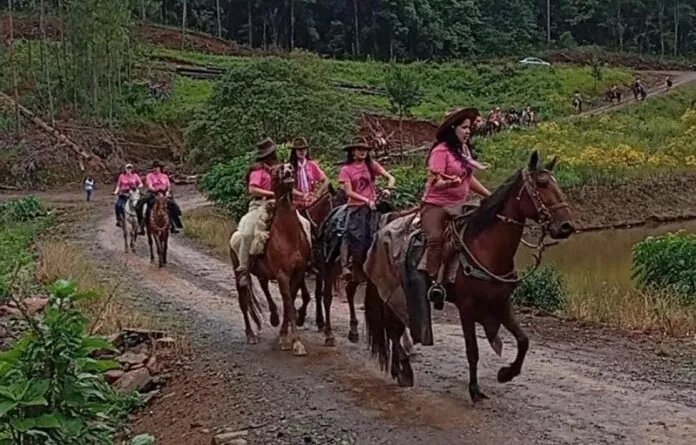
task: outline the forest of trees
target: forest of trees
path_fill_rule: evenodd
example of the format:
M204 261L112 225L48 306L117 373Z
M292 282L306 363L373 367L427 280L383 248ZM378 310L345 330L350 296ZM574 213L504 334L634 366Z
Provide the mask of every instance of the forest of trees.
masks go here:
M685 55L693 52L696 39L696 0L110 0L115 3L127 4L136 19L199 30L260 48L288 50L300 48L340 58L364 58L410 60L451 60L483 55L512 55L547 46L569 48L578 45L597 45L613 50L659 55ZM16 10L35 9L39 0L12 0ZM46 0L47 6L55 10L72 0Z

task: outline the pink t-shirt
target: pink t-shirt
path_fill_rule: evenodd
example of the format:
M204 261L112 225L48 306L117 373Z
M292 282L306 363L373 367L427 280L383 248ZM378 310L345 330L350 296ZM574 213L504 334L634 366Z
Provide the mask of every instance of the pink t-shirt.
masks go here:
M142 181L140 177L137 173L121 173L118 179L118 188L119 192L127 192L133 188L142 187Z
M344 165L341 169L339 175L339 182L343 183L350 182L352 191L372 201L376 200L377 196L376 188L365 163L353 163L348 165ZM377 161L372 161L373 169L376 178L384 174L384 169ZM368 205L365 202L349 197L347 205L352 206L359 206Z
M153 192L164 191L168 190L170 188L170 184L169 177L165 173L161 173L151 172L146 177L146 184L148 189Z
M304 167L298 163L298 167L295 173L296 178L295 183L295 188L301 192L310 193L310 195L316 191L317 184L321 183L326 179L326 175L314 160L308 160L304 166ZM309 196L311 197L307 200L302 200L301 198L295 197L294 201L296 206L299 208L306 208L313 202L316 197Z
M249 186L253 186L266 191L272 191L272 178L269 172L264 168L259 168L254 170L250 173L249 180Z
M437 189L433 187L434 181L432 177L429 177L423 199L423 202L439 206L446 207L459 205L465 202L469 194L473 170L473 166L465 165L450 152L445 144L441 143L434 148L431 153L428 164L428 168L431 172L443 174L450 177L458 177L463 180L459 185L441 189Z

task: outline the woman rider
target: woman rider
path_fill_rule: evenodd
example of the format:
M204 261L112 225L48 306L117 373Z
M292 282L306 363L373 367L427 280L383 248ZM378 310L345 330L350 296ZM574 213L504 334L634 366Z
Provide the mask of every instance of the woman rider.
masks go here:
M371 159L369 155L371 147L363 142L349 145L343 149L347 152L347 159L339 173L339 180L342 184L348 198L348 203L346 232L341 244L340 257L342 268L342 276L345 281L350 281L352 277L351 258L360 257L368 250L372 240L373 230L370 226L372 212L376 210L377 191L375 186L376 178L382 176L389 181L384 193L388 196L395 183L395 178L390 174L377 162Z
M125 167L124 171L120 174L117 183L114 193L118 198L115 204L116 225L121 228L121 219L125 214L125 205L128 199L128 195L131 190L138 188L142 188L143 184L140 175L134 172L132 164L128 163Z
M427 254L426 261L426 271L432 283L429 293L436 309L442 309L444 305L445 292L438 280L438 276L442 261L444 243L443 234L450 214L457 212L467 200L470 190L486 198L491 194L473 175L476 170L484 167L473 159L466 144L469 138L472 114L478 112L470 109L463 109L449 115L436 132L436 141L431 149L428 159L428 177L421 207L421 224L426 237Z
M260 215L260 211L265 201L274 199L275 195L272 188L272 178L270 170L272 166L279 164L276 146L273 140L267 138L257 144L256 162L250 168L245 179L251 199L247 213L239 220L238 230L242 236L238 254L239 265L237 269L239 279L238 284L241 288L248 286L250 282L248 273L250 250L254 234L255 225Z
M170 192L171 184L168 175L162 171L162 166L158 161L154 161L152 165L151 170L146 177L146 185L148 192L144 197L139 200L136 206L136 211L138 220L140 227L140 233L142 236L145 232L145 227L143 221L143 207L146 203L148 207L145 217L149 218L150 211L155 200L156 194L161 192L166 195ZM181 228L182 224L180 219L181 211L171 198L167 201L169 215L172 221L171 230L172 233L177 233L176 225Z
M294 170L296 179L294 193L296 209L301 210L309 207L316 198L315 194L317 190L322 188L328 180L324 172L315 161L311 159L309 151L309 146L305 138L299 137L294 139L291 147L290 162Z

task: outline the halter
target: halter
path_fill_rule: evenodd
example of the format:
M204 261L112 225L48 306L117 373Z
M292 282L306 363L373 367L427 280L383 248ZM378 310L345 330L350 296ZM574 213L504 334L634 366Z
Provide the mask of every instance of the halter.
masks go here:
M545 244L544 240L548 232L548 228L553 221L553 214L562 209L569 207L569 204L563 200L550 206L544 202L533 178L528 169L522 169L523 186L520 189L515 199L520 203L522 199L522 193L526 192L532 202L538 217L538 223L541 228L541 233L538 241L536 245L531 244L522 239L519 241L525 246L537 250L534 254L535 264L523 277L517 277L514 270L502 276L496 275L480 263L467 246L463 239L463 229L461 232L454 230L458 242L467 256L473 261L475 266L495 281L511 284L516 284L525 280L533 273L534 273L540 264L544 250L555 243ZM530 227L526 224L526 220L521 222L504 215L498 214L497 217L504 223L519 226L524 229ZM539 171L548 173L553 181L556 180L548 169L543 169Z
M166 207L166 202L167 196L163 193L160 192L155 195L155 204L157 200L160 196L165 197L165 206L164 213L167 217L166 216L167 223L161 226L157 225L154 210L154 203L153 206L153 211L150 216L150 219L153 224L155 230L158 232L164 231L169 229L169 224L170 224L169 220L168 211Z

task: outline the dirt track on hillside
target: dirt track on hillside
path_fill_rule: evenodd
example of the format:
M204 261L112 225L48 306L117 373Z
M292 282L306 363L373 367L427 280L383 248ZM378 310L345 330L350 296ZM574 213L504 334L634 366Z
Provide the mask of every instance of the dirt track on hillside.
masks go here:
M206 369L220 369L217 373L208 372L192 386L203 395L193 407L199 417L223 419L234 428L254 427L246 438L250 444L342 444L419 443L536 444L691 444L696 436L696 371L679 352L666 351L644 336L626 337L607 330L589 330L551 319L523 317L533 344L521 376L510 384L499 385L494 378L499 367L510 361L515 348L510 337L505 337L504 360L494 356L481 336L480 385L491 399L473 408L466 393L467 376L463 337L450 308L435 321L436 346L423 349L419 362L415 364L416 388L403 390L377 371L363 343L355 345L346 342L348 314L345 302L335 302L333 314L339 340L336 349L324 348L323 338L311 324L301 331L309 356L298 359L278 350L276 330L266 324L259 345L246 346L241 315L236 302L233 277L229 263L201 251L177 236L170 240L170 265L160 270L148 264L146 242L140 241L137 256L123 254L120 233L113 225L112 217L105 212L96 225L85 226L82 240L106 268L126 270L143 309L160 316L181 318L200 355L207 357ZM139 428L154 429L160 441L169 445L209 443L205 433L182 435L176 425L190 421L191 409L158 417L157 410L170 410L178 394L157 403ZM191 191L181 203L185 211L205 202ZM685 341L681 353L693 354L696 348Z

